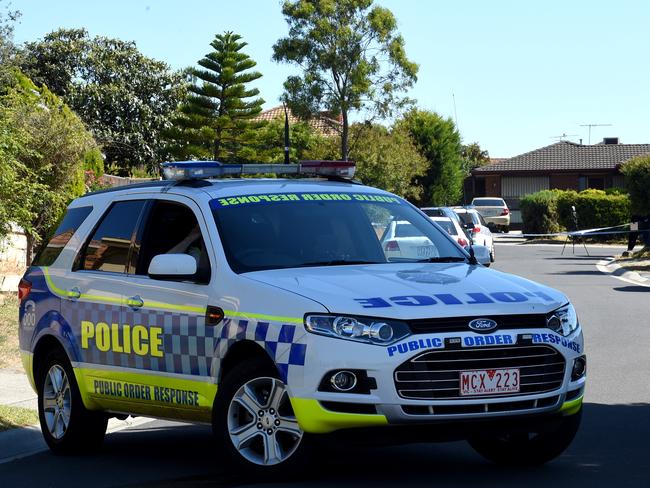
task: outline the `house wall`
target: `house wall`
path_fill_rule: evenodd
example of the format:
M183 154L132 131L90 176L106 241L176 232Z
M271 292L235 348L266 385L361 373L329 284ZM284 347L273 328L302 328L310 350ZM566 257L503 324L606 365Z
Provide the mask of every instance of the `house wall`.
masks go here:
M486 175L485 178L485 196L492 197L501 197L501 175Z
M577 191L579 188L579 174L550 174L550 188L553 189L569 190L571 189Z

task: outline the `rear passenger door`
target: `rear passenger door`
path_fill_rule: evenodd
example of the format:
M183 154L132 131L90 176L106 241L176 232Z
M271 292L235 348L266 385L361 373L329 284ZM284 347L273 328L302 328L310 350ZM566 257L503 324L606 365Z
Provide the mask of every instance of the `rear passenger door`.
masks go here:
M119 327L121 319L124 284L136 230L147 201L140 199L130 199L111 203L89 234L74 260L71 271L65 273L61 285L67 297L61 299L61 314L74 332L79 349L76 355L80 360L80 364L76 365L82 375L92 376L93 370L120 365L119 356L114 352L119 338L112 332ZM82 391L86 390L90 397L94 397L93 382L89 380L80 384Z

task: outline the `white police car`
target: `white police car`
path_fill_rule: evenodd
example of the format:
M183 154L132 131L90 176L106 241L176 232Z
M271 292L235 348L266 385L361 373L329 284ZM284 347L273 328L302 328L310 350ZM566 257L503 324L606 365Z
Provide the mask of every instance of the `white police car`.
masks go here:
M476 261L488 259L487 250L477 246L471 256L418 209L395 195L349 181L355 167L344 162L268 166L189 162L165 164L166 180L88 194L72 202L56 233L26 273L20 285L20 343L24 364L39 397L39 414L45 440L56 453L85 451L102 443L109 416L138 415L211 423L223 450L238 465L266 471L296 466L313 438L336 431L356 437L379 430L382 439L406 435L413 440L468 439L476 450L496 463L543 463L559 455L573 439L580 421L586 367L582 335L574 309L563 294L527 280L485 268ZM382 236L395 222L406 223L434 250L424 256L387 254ZM254 172L298 173L323 177L314 179L214 179L210 177Z

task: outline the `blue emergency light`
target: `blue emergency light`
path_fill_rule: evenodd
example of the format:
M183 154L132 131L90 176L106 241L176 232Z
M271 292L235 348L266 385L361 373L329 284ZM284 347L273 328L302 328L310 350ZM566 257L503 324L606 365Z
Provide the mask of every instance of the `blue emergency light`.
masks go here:
M164 179L180 181L214 178L220 178L226 176L235 176L272 173L277 174L294 174L331 177L338 177L351 179L355 174L356 166L354 162L348 161L302 161L298 164L226 164L216 161L181 161L161 163Z

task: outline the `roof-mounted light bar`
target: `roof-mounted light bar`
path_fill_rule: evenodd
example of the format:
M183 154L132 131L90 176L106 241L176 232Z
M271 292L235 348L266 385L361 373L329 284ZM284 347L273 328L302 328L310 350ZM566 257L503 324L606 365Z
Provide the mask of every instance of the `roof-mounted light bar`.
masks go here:
M224 164L217 161L182 161L161 163L164 179L180 181L213 178L220 178L226 176L238 176L246 174L296 174L317 176L351 178L355 175L356 166L354 162L346 161L302 161L298 164Z

